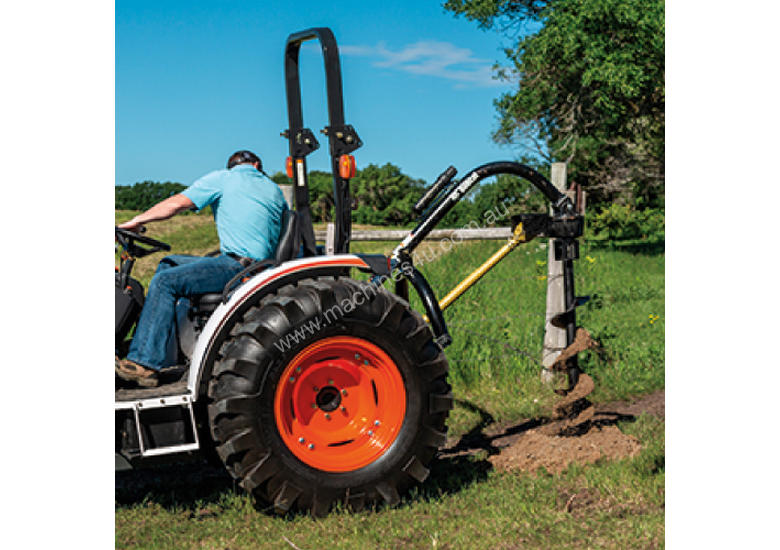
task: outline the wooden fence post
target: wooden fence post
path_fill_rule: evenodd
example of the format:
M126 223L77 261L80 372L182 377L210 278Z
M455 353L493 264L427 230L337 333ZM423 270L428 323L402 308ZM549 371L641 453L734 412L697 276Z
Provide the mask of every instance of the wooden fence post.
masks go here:
M566 330L555 327L550 323L551 318L564 310L563 268L562 270L562 262L554 260L553 240L549 239L547 248L548 254L547 295L545 322L545 331L542 361L543 368L541 372L543 382L553 382L553 373L549 369L555 361L560 353L566 346ZM551 167L551 183L561 192L566 192L566 163L553 163Z

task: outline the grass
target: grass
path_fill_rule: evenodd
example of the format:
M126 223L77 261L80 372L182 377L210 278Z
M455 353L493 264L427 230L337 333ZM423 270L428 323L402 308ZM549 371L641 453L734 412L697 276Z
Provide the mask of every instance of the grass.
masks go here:
M460 401L475 404L482 412L461 405L452 412L450 430L465 431L486 412L498 422L549 412L553 396L539 378L541 352L544 336L547 260L546 241L533 241L516 249L450 307L444 314L454 341L447 350L454 393ZM664 387L664 254L636 254L623 249L596 249L584 244L575 267L575 287L579 295L593 295L590 302L578 310L578 324L588 329L603 346L600 351L581 354L580 363L596 382L593 401L609 401L646 393ZM440 298L493 253L501 244L496 242L463 242L449 252L437 256L439 243L430 244L427 254L435 260L420 268ZM394 243L354 243L354 251L386 252ZM420 312L423 306L413 294L411 303Z
M620 424L621 429L640 438L644 448L637 458L586 466L571 466L560 475L505 474L493 470L483 456L434 462L431 476L397 508L351 514L340 510L319 522L303 516L281 519L256 512L247 496L237 490L219 469L210 480L185 478L179 466L159 475L148 487L117 494L116 536L117 548L302 548L508 548L563 547L645 548L663 545L664 483L664 422L642 415L636 422ZM456 436L492 421L505 422L548 414L555 395L540 380L539 371L544 325L547 253L544 240L522 245L449 308L445 316L455 341L447 350L456 405L450 416L450 434ZM578 310L578 324L587 328L602 345L600 351L581 354L581 366L596 380L593 402L621 399L664 388L664 253L621 247L599 249L583 244L575 269L577 293L595 295L589 303ZM440 297L498 248L498 242L461 243L441 256L438 243L427 244L416 259L437 256L420 267ZM208 215L186 215L152 225L148 235L171 243L175 253L203 254L217 248L216 235ZM162 253L139 260L136 270L143 283L147 284ZM567 496L583 491L593 495L592 505L566 512ZM354 252L388 252L395 243L360 243L353 243ZM116 215L117 223L135 214L121 210ZM422 309L413 295L412 306Z
M623 430L638 437L645 446L638 457L582 467L574 465L557 475L504 473L492 470L486 460L478 457L436 462L427 482L405 497L398 507L351 513L339 509L320 521L301 515L281 519L257 512L248 496L234 490L228 478L215 477L210 486L194 483L185 475L169 475L180 483L156 488L137 504L118 506L116 516L116 548L280 549L289 548L379 549L392 548L417 549L576 548L649 548L663 546L664 498L664 463L663 422L643 414L636 422L620 425ZM566 509L572 495L590 495L586 505Z

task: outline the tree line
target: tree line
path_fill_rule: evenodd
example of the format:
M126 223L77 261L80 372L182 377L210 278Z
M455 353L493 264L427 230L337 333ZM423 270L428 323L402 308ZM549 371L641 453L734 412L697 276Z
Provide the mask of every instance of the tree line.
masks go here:
M115 186L115 210L146 210L158 202L183 191L187 186L177 182L159 182L146 180L129 186Z
M352 218L355 223L383 226L410 226L418 220L411 209L423 193L427 182L404 174L398 166L388 163L382 166L371 164L360 170L350 183L354 206ZM513 214L531 212L547 212L548 205L543 195L527 181L512 175L501 175L488 179L470 191L440 223L439 227L451 227L509 225L509 219ZM640 200L635 204L589 203L588 224L590 237L603 242L633 239L663 241L664 214L662 209L650 207ZM115 209L145 210L161 200L184 190L186 186L180 183L144 181L131 186L115 186ZM330 173L314 170L309 175L311 213L314 222L328 222L333 220L333 181ZM288 185L292 182L283 172L277 172L270 177L277 184ZM535 167L543 173L544 167Z
M413 223L416 219L412 209L415 202L422 196L427 185L424 180L415 178L403 173L400 167L388 163L381 166L372 164L358 170L356 176L350 180L350 189L354 205L352 218L355 223L374 225L402 226ZM485 213L500 205L507 212L545 211L545 199L532 185L517 177L509 175L502 175L482 183L457 205L444 221L447 225L458 226L481 220ZM162 200L184 190L186 186L177 182L161 182L145 181L129 186L115 186L115 209L145 210ZM313 222L328 222L333 220L333 179L329 172L314 170L309 173L310 204ZM283 172L277 172L269 177L278 185L288 185L292 182Z

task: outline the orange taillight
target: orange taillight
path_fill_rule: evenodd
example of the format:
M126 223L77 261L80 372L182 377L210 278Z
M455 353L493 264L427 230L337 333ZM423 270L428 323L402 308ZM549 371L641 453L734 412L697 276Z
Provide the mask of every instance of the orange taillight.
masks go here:
M294 175L293 165L293 161L292 157L288 156L286 160L286 174L288 178L293 179Z
M356 175L356 164L354 156L350 155L341 155L339 158L339 173L342 178L346 179L350 179Z

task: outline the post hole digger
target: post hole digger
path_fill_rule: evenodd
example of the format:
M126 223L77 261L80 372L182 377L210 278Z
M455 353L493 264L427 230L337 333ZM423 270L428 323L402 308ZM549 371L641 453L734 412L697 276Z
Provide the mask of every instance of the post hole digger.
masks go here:
M491 162L470 170L461 180L451 165L414 206L420 222L389 255L350 253L351 211L350 180L356 173L353 152L363 144L352 126L345 123L338 49L330 29L316 28L289 35L284 56L289 128L281 134L289 141L288 176L293 180L295 209L285 213L275 257L249 265L218 293L192 296L189 311L178 316L172 352L185 367L184 376L154 388L116 389L116 469L125 469L202 454L219 459L241 486L281 514L295 508L322 516L338 501L355 510L374 503L397 504L405 489L426 479L432 459L446 440L446 420L453 403L444 349L453 342L442 312L513 249L537 237L553 238L556 259L563 262L566 309L553 320L567 331L567 344L575 343L575 308L583 301L574 295L573 261L578 258L578 239L583 233L583 217L575 213L573 202L530 167L514 162ZM480 180L502 174L520 176L536 187L551 204L551 214L522 214L512 218L512 239L440 302L413 260L413 251L444 217ZM325 254L315 241L310 209L306 157L320 147L314 132L303 126L298 60L302 42L318 39L324 57L329 123L321 132L328 138L334 184L334 254ZM130 274L136 258L171 247L148 237L117 228L116 240L124 250L116 277L116 350L120 356L127 351L127 338L143 304L143 288ZM564 361L571 390L579 379L575 353ZM419 296L425 311L421 315L409 305L409 284ZM350 277L354 269L370 274L369 282Z

